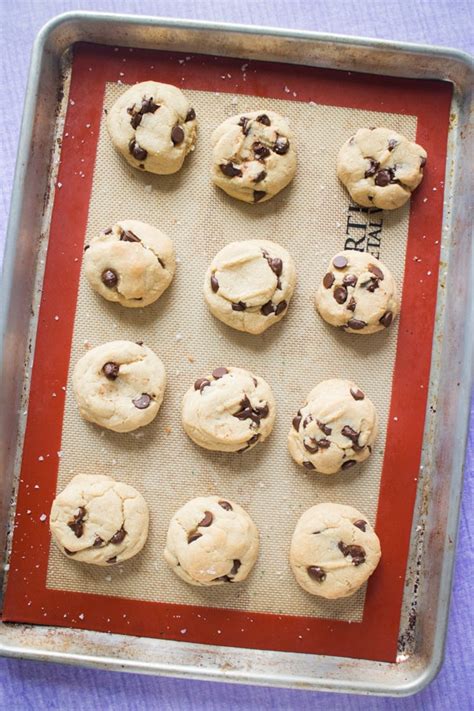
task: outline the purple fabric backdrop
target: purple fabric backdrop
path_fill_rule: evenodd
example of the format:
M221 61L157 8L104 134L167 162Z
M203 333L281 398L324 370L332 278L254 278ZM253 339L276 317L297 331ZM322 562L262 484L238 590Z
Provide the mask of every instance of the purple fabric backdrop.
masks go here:
M445 663L438 677L427 689L409 699L387 699L305 692L130 675L14 660L0 660L0 707L16 711L54 709L64 711L80 708L90 711L157 709L171 711L234 709L305 710L329 707L333 711L345 710L384 711L402 708L406 711L439 711L450 708L466 711L474 705L471 689L474 671L470 650L473 646L473 632L471 599L474 582L472 541L474 533L473 523L474 407L473 402L453 595L449 624ZM2 72L0 77L1 111L0 144L3 166L0 176L0 258L1 262L21 116L31 45L38 30L51 17L69 10L88 10L156 15L266 25L446 45L473 52L473 5L467 0L393 0L389 3L363 3L353 0L144 0L0 0Z

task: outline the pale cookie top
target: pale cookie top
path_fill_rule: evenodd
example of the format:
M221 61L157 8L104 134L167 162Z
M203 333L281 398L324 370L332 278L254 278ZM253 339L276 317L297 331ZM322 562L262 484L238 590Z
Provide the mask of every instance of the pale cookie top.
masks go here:
M362 586L378 565L381 555L379 540L366 516L353 507L331 503L322 503L307 510L298 521L291 541L290 558L291 567L298 583L309 593L331 599L349 596Z
M255 239L229 243L214 257L205 277L204 290L205 299L212 313L219 319L235 329L258 335L284 317L296 284L296 272L293 260L285 249L271 241Z
M348 332L362 334L371 334L390 326L400 309L396 283L387 267L372 255L354 250L345 250L334 256L331 261L316 294L315 305L321 316L330 324L344 328Z
M289 451L296 462L309 470L332 475L340 470L346 470L369 457L378 431L378 417L374 405L358 386L350 380L333 379L320 382L309 394L304 404L294 417L288 437Z
M144 307L158 299L172 281L176 266L173 244L167 235L151 225L135 220L122 220L91 239L84 256L84 266L85 274L92 288L107 300L119 303L123 306L134 308Z
M221 496L197 497L188 502L174 514L169 527L164 557L175 573L188 583L195 585L206 586L239 582L246 579L254 564L258 555L259 539L257 528L245 510L234 502Z
M82 417L103 427L118 432L129 432L151 422L157 414L162 403L166 382L165 368L156 354L146 346L128 341L114 341L96 347L88 351L76 364L72 378L73 388Z
M76 475L62 492L57 495L53 503L50 516L50 528L54 541L65 554L77 561L98 565L108 565L122 562L135 555L142 549L147 539L149 518L148 507L142 495L133 487L123 483L114 481L111 477L100 475Z
M185 157L194 147L196 136L196 115L188 100L181 90L172 85L151 81L147 81L130 87L120 96L109 111L107 118L107 127L114 145L130 164L136 168L158 174L171 174L177 172L182 166Z
M267 438L273 428L276 408L274 398L270 387L263 378L256 376L244 369L232 367L218 367L210 375L198 379L185 394L183 400L182 415L183 427L190 438L197 444L206 449L229 452L246 451Z
M272 111L254 111L234 116L223 122L212 134L213 156L212 179L215 184L233 197L251 203L263 202L271 198L286 186L294 176L296 168L296 157L294 136L290 130L287 119Z
M337 175L348 190L353 200L360 205L385 209L395 209L405 204L422 180L427 158L425 149L389 128L361 128L341 147L337 161Z

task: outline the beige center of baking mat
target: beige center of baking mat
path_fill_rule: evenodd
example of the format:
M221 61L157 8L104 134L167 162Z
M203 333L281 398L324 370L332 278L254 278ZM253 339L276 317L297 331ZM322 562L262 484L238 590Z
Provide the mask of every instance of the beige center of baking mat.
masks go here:
M358 621L362 620L365 589L348 599L329 601L308 595L295 582L288 564L288 550L295 523L303 511L318 502L331 501L353 505L375 521L396 348L397 326L370 336L349 335L324 323L313 309L314 292L331 256L344 247L350 201L335 175L336 155L341 144L360 126L387 125L414 140L417 117L313 105L305 103L187 90L200 122L196 152L187 158L184 168L175 176L155 176L134 171L113 149L102 119L88 221L86 241L119 219L139 219L163 229L174 241L179 262L173 283L156 303L142 310L121 308L96 296L81 275L68 381L58 482L59 491L78 473L111 475L140 489L150 506L150 539L139 556L117 567L102 568L75 563L52 546L49 557L47 587L145 600ZM165 362L168 380L164 403L154 423L131 434L110 433L80 419L70 385L72 368L88 347L115 339L144 340ZM289 249L296 263L299 283L285 319L259 337L237 333L208 314L202 295L203 277L213 255L230 241L251 238L273 239ZM162 557L168 523L174 511L190 498L213 494L236 500L248 510L261 534L261 552L253 573L245 583L203 589L187 585L171 572ZM380 433L373 454L367 463L331 477L312 474L294 464L285 444L292 418L310 389L321 380L334 377L353 379L374 401L380 416ZM211 130L229 115L255 109L274 110L288 117L297 139L298 171L292 184L269 202L253 206L232 199L210 184ZM185 436L180 423L181 396L193 381L221 364L245 367L266 379L273 388L278 407L275 428L267 442L244 454L211 453L197 447ZM372 222L383 221L380 255L402 287L410 208L406 206L398 211L374 214ZM104 106L109 109L124 87L108 83ZM352 221L365 222L366 216L354 212ZM362 228L351 231L360 239Z

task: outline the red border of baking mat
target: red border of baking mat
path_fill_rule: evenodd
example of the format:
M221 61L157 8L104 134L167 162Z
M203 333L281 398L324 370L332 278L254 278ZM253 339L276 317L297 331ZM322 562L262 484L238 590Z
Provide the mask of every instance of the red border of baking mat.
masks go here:
M443 203L443 186L452 85L436 81L416 81L281 64L249 61L242 67L244 60L82 44L76 45L60 168L52 218L36 344L12 552L3 615L4 621L56 625L201 643L353 657L387 661L395 659L411 527L423 435L435 313ZM143 601L46 588L49 543L48 514L56 489L58 458L52 455L39 462L40 453L60 451L65 394L78 287L105 84L122 79L131 84L146 79L162 80L189 89L237 93L418 116L417 141L427 149L429 158L424 181L412 198L403 294L392 397L376 527L384 553L381 564L369 582L362 623ZM187 628L185 640L180 630Z

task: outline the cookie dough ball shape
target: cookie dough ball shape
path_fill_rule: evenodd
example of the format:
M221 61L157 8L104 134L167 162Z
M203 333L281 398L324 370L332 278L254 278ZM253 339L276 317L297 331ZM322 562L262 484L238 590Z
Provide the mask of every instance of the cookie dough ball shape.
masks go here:
M53 503L50 516L50 527L53 539L62 552L75 561L104 566L122 562L136 555L143 547L147 539L149 516L148 507L142 495L131 486L114 480L110 476L98 475L76 475L56 497Z
M360 205L390 210L398 208L405 204L423 179L423 171L428 157L425 149L389 128L361 128L341 147L337 161L337 175L349 192L353 200Z
M205 277L204 290L205 299L212 314L220 320L235 329L253 334L259 334L282 319L286 313L293 293L296 281L296 269L290 254L282 247L268 240L247 240L228 244L214 257Z
M152 226L136 220L125 220L117 223L92 239L86 250L84 257L84 271L91 287L108 301L117 302L129 308L139 308L149 305L158 299L170 284L174 276L176 265L173 243L164 233Z
M212 178L214 183L232 197L250 203L258 203L267 201L287 186L294 176L296 169L296 160L295 141L287 120L275 112L262 110L237 115L228 119L216 128L212 136L213 152Z
M303 589L312 594L330 599L340 598L350 596L360 588L375 570L381 557L380 542L366 516L353 507L332 503L321 503L307 510L298 521L292 538L290 552L290 564L297 582Z
M116 432L129 432L148 424L156 417L162 402L166 383L165 369L159 357L146 346L127 341L114 341L96 347L88 351L76 364L72 378L73 389L82 417L86 420Z
M196 113L181 90L172 85L151 81L147 81L130 87L120 96L109 111L107 118L107 126L112 142L120 154L135 168L157 174L172 174L180 170L187 154L193 150L196 139Z
M185 431L196 444L208 450L228 452L242 452L250 449L267 438L272 431L276 412L275 401L270 387L263 378L256 376L244 369L232 367L218 367L209 375L199 378L184 395L182 409L182 420Z
M363 334L371 334L389 327L399 313L400 307L396 283L388 268L381 262L370 254L353 250L346 250L337 254L330 262L315 297L316 309L325 321L335 326L339 326L352 333Z
M196 498L188 502L174 514L169 527L164 555L165 559L175 573L187 583L198 586L209 586L240 582L245 580L253 567L258 555L259 541L258 530L250 517L244 509L229 499L216 496Z
M378 431L378 416L373 403L357 385L349 380L333 379L320 382L309 394L304 404L293 419L288 438L288 448L293 459L308 470L326 474L333 474L341 470L346 471L369 457Z

